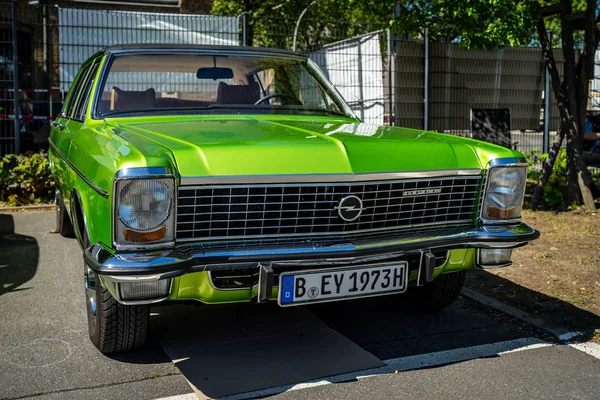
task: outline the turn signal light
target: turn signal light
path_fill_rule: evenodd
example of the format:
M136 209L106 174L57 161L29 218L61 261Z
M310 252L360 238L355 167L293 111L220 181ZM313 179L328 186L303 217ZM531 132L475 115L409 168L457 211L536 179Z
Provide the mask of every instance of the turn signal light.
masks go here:
M507 266L511 261L512 249L479 249L479 258L478 263L480 268L492 268L496 267Z
M515 215L516 208L514 207L507 209L501 209L496 207L490 206L487 209L487 217L491 219L507 219Z
M140 232L129 229L123 229L123 236L126 241L134 243L141 243L157 241L165 238L166 234L166 228L167 227L163 226L156 230L148 232Z

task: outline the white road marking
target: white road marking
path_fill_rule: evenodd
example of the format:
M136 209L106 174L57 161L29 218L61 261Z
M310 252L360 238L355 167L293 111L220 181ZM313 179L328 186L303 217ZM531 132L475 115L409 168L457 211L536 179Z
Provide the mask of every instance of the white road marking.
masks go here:
M600 344L592 342L587 342L585 343L581 343L569 344L569 346L586 353L598 359L600 359Z
M553 344L545 342L541 342L539 343L538 343L518 348L498 353L500 355L508 354L513 353L541 348L553 346Z
M194 393L189 393L187 394L179 395L161 398L159 399L154 399L157 400L197 400L199 399L197 395Z
M523 338L513 340L482 345L398 358L383 361L387 366L323 378L307 382L287 385L222 397L220 400L239 400L272 395L284 392L305 389L330 384L356 380L379 375L443 365L480 358L499 356L515 352L552 346L554 345L535 338Z

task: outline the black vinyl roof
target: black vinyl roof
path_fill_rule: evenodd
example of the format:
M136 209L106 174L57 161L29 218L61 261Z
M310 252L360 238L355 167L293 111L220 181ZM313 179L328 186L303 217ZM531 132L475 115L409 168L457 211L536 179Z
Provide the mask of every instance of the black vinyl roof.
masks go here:
M238 52L248 53L249 52L278 54L290 56L303 56L303 54L287 50L268 48L244 46L207 45L191 44L128 44L111 46L104 48L101 52L105 53L114 52L140 51L149 50L166 50L170 51L183 50L187 51L192 50L217 51L221 51L225 52L230 51L233 53Z

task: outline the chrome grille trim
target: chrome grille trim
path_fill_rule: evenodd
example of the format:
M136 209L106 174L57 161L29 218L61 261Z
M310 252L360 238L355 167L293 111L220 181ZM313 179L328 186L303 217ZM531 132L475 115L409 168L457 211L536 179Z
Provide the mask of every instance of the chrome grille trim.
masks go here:
M181 184L187 186L211 184L255 184L260 185L278 183L282 184L305 183L327 183L350 182L384 181L406 179L423 179L436 177L459 176L476 176L482 174L480 169L469 168L471 169L439 170L415 171L380 173L361 173L357 174L349 173L327 174L308 174L296 175L292 174L260 175L226 176L196 177L181 177Z
M466 176L461 175L420 179L361 182L348 182L295 184L180 186L178 190L177 242L230 239L327 236L387 231L419 227L449 225L472 225L478 210L477 201L482 181L482 175ZM346 195L359 195L366 209L357 220L349 222L342 221L334 207ZM421 189L440 189L441 193L429 193L403 196L404 191L412 192Z
M280 218L281 219L321 219L325 218L329 219L331 217L304 217L292 218L288 217L284 218ZM209 212L199 213L179 214L182 216L207 215L214 214ZM229 211L228 214L239 214L260 213L258 212L234 211ZM448 207L438 207L434 209L445 209L460 208L463 206L450 206ZM386 209L390 207L389 205L381 205L379 206L373 206L368 208L373 209L386 207ZM431 204L428 202L416 202L410 204L414 205ZM236 203L235 206L244 205L254 205L257 203L248 203L240 204ZM275 204L295 204L295 202L291 203L268 203L272 205ZM220 222L227 221L229 220L212 220L212 222ZM335 201L331 202L327 201L327 203L337 204L339 202ZM389 200L400 199L398 198L390 198ZM297 212L295 211L281 211L284 212ZM466 194L472 194L477 192L470 193L463 193ZM410 212L410 211L399 212L401 213ZM252 220L260 220L254 218ZM431 207L429 210L433 210Z

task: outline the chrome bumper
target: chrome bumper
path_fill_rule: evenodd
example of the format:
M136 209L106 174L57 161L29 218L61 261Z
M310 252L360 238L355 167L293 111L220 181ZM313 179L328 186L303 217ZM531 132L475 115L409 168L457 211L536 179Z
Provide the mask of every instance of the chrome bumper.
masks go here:
M89 267L106 279L114 282L131 281L147 281L174 277L187 273L223 269L247 268L249 264L262 265L280 262L313 262L317 265L329 265L341 262L351 262L388 254L398 254L418 250L449 250L463 248L516 248L538 238L539 232L526 224L520 223L513 225L483 226L474 229L441 233L423 232L420 236L392 235L376 238L355 239L334 243L308 241L300 245L286 247L280 246L257 248L246 248L219 250L204 249L198 246L180 245L172 250L154 251L117 254L100 244L95 244L84 251L84 258Z

